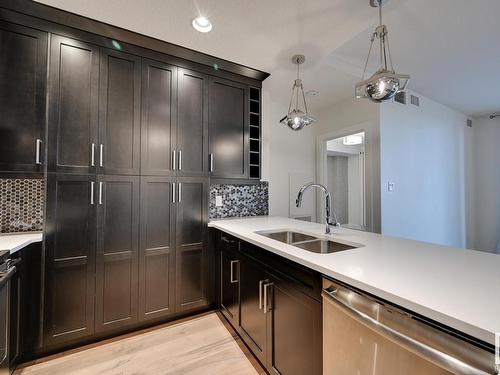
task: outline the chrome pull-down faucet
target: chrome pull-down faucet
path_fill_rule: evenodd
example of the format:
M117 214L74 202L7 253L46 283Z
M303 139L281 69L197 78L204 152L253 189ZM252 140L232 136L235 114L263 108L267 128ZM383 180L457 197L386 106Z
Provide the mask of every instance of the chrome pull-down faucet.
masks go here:
M302 186L299 191L296 201L296 206L301 207L304 192L310 187L315 187L320 189L324 192L325 198L325 202L326 226L325 233L330 234L330 226L336 227L340 227L340 223L338 221L334 211L332 208L332 200L331 195L327 188L320 184L313 183L309 183Z

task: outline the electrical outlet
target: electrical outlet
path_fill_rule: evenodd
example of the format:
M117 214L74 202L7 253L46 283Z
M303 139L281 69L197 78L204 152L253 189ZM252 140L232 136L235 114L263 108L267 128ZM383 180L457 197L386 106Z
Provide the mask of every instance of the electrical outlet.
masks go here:
M395 190L395 183L393 182L388 182L388 192L394 192Z
M217 195L215 201L215 203L216 207L220 207L223 206L223 200L221 195Z

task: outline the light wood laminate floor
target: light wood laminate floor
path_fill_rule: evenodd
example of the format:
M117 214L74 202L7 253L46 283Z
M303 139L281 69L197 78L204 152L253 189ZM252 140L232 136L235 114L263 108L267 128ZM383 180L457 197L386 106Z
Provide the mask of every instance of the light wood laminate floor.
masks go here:
M18 367L14 375L83 375L96 374L108 375L179 374L219 374L257 375L263 372L255 370L258 365L252 364L245 353L245 347L235 339L225 326L228 322L223 323L215 312L182 322L122 338L118 340L109 340L101 345L94 345L83 350L77 350L44 359L38 363L31 363Z

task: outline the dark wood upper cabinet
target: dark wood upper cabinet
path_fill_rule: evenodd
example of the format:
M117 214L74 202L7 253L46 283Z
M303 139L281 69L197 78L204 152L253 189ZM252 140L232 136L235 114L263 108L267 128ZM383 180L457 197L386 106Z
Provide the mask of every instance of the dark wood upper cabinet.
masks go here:
M208 182L206 178L185 177L176 179L178 181L174 198L176 206L176 312L204 306L207 302L207 284L208 275L206 267L207 238L208 204Z
M237 253L239 241L223 233L220 236L218 243L219 248L220 286L220 303L221 311L232 324L237 327L239 325L240 307L239 285L240 263L239 254Z
M98 138L98 102L99 68L99 48L89 44L56 35L52 35L51 39L49 101L49 140L48 154L49 158L48 167L49 171L83 173L93 173L99 161Z
M99 110L99 171L107 174L138 175L140 171L140 123L141 81L141 58L122 52L101 48Z
M178 115L178 124L176 148L177 152L177 166L179 175L188 175L195 176L208 174L208 86L208 76L203 74L183 69L179 69L178 84L178 106L179 110Z
M47 57L47 33L37 30L0 21L0 135L0 171L41 172L45 156L45 129Z
M174 152L175 146L175 135L177 119L177 67L156 61L143 59L142 66L142 109L141 132L141 175L171 175L176 167Z
M139 223L139 177L130 176L104 175L99 176L97 186L98 228L96 262L96 331L102 331L128 325L136 322L138 315L138 257Z
M95 248L96 228L95 207L97 203L95 199L96 186L94 177L88 175L50 174L47 181L47 208L45 237L46 257L45 262L46 266L44 316L44 345L51 345L91 335L94 331L94 298L95 284L94 280L95 262Z
M298 291L296 285L285 277L272 276L269 283L267 296L269 309L267 313L269 321L268 325L267 366L271 374L282 375L300 375L305 374L322 375L322 343L320 339L322 332L322 317L321 303Z
M210 77L209 99L210 167L213 177L222 178L248 178L249 174L249 102L248 98L249 92L249 87L243 84L218 78Z
M175 303L174 299L175 287L175 206L173 200L175 185L175 180L168 177L141 177L140 228L139 280L139 309L140 319L145 320L167 316L173 312Z

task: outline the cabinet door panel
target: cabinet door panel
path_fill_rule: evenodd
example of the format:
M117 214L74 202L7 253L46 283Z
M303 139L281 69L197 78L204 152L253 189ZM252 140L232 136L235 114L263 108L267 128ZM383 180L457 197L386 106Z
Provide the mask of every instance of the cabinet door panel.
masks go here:
M142 122L141 126L142 138L142 144L141 173L144 175L171 175L173 171L172 156L175 143L176 112L177 102L177 68L173 66L154 61L143 59L142 67L143 71L142 76Z
M210 147L210 153L213 154L213 161L212 176L222 178L248 178L249 140L248 135L249 131L248 108L248 87L231 81L216 78L212 78L210 86L209 97L210 112L209 117Z
M260 300L261 295L259 289L263 281L268 280L268 277L263 268L246 257L242 257L240 263L240 273L239 277L240 283L240 329L243 338L263 365L266 363L267 327L267 316L261 307Z
M36 158L37 139L44 142L47 51L47 34L37 30L6 23L0 21L0 49L1 53L0 66L0 171L42 171L41 165L37 165ZM44 151L43 143L40 147L40 163L43 163Z
M101 49L100 86L99 142L103 145L103 173L110 174L138 175L140 170L139 162L140 156L140 111L141 79L141 58L121 52L104 49Z
M95 260L95 205L91 201L92 189L95 181L93 176L67 175L60 175L50 174L47 181L48 201L47 200L46 249L45 323L44 345L50 345L89 335L94 332L94 294L95 286L94 282Z
M115 176L107 175L99 177L98 185L98 191L102 189L102 196L98 193L98 232L97 263L96 322L96 330L105 330L133 323L137 320L138 280L138 261L139 177Z
M206 260L207 232L206 228L208 219L207 214L208 181L203 178L186 178L178 178L176 197L177 206L176 227L176 310L180 311L202 306L207 303L207 292L206 288L208 275L206 268L207 264Z
M90 173L95 171L96 159L98 116L99 49L95 46L55 35L51 37L50 90L49 152L49 170L60 172ZM92 152L95 156L92 161Z
M321 303L298 291L292 283L277 278L273 278L272 292L269 297L271 309L268 313L270 318L268 328L268 367L272 374L290 375L313 374L320 375L322 371L322 343L321 336L322 318Z
M208 170L208 77L202 74L183 69L179 69L179 116L177 138L177 150L181 152L179 167L179 173L183 175L202 175L207 174Z
M149 319L168 315L174 311L174 291L175 253L174 248L175 212L172 197L174 179L162 177L141 177L141 217L139 275L139 309L141 319Z
M219 244L220 248L219 258L220 262L220 303L222 312L232 323L236 328L239 324L239 315L240 311L239 306L239 279L240 269L239 264L240 260L236 251L238 247L238 243L235 239L230 239L224 234L222 234Z

